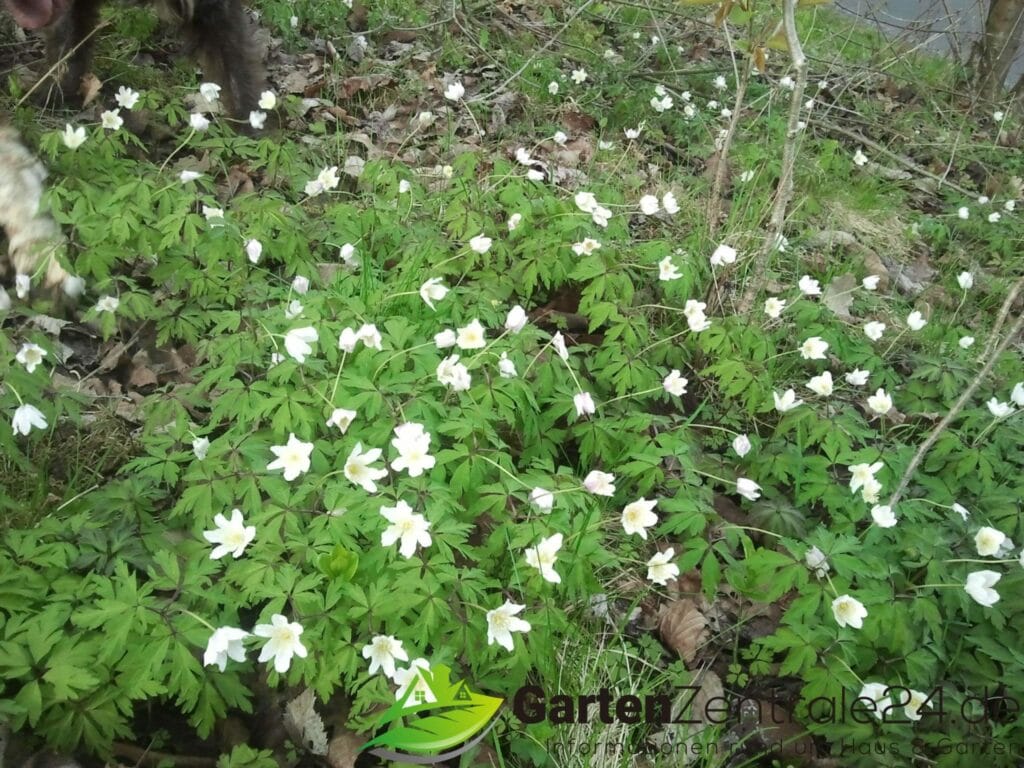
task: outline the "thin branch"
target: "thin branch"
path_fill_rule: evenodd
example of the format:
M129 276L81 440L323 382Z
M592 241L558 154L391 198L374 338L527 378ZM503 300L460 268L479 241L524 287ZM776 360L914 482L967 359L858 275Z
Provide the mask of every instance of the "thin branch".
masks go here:
M798 150L798 142L801 132L800 119L807 76L807 63L796 28L795 15L797 0L784 0L783 23L787 45L796 76L790 104L787 132L783 148L782 165L771 218L762 248L753 266L753 273L738 307L739 314L747 313L764 281L771 255L775 250L784 229L787 209L793 194L793 182Z
M971 398L992 369L996 361L1014 339L1024 328L1024 311L1022 311L1007 334L993 351L977 375L948 412L918 449L888 502L888 506L893 507L897 504L917 468L937 439L952 422ZM1006 299L1000 313L1000 318L1005 319L1022 288L1024 288L1024 277L1013 286Z

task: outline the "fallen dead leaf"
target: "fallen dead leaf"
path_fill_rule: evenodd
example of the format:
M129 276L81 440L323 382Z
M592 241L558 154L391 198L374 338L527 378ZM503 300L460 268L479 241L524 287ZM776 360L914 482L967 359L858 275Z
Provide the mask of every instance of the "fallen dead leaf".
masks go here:
M660 616L659 631L664 642L679 654L684 663L688 665L695 659L698 650L707 638L707 619L701 612L694 601L689 599L681 599L662 607Z
M367 739L340 727L336 727L334 737L330 740L327 753L327 761L331 768L354 768L360 753L360 748Z
M359 92L370 91L394 83L394 78L386 74L373 74L369 75L361 75L349 77L342 81L339 89L343 97L350 98Z
M854 291L858 284L856 277L851 273L845 273L827 284L822 295L822 303L841 319L848 320L853 319L849 310L853 301Z

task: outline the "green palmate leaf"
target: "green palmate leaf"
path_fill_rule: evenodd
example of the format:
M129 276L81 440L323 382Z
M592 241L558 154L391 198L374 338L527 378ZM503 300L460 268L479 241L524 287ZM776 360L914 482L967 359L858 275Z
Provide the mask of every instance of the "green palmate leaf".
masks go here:
M392 728L364 745L362 749L387 748L403 752L421 753L440 752L464 744L485 727L502 704L502 699L476 693L463 681L451 681L449 667L438 665L429 670L417 669L418 681L408 686L406 693L387 710L378 722L381 726L401 720L404 724Z

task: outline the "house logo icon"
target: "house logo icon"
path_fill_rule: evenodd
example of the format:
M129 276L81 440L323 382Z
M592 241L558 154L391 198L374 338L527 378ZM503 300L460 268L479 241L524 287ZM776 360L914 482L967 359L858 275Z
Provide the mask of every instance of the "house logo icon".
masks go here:
M451 669L443 664L427 669L418 667L414 668L416 676L407 686L403 694L378 720L378 727L388 726L388 730L363 745L362 749L385 760L424 765L436 764L459 756L480 742L497 722L495 715L503 703L502 699L477 693L464 681L451 681Z

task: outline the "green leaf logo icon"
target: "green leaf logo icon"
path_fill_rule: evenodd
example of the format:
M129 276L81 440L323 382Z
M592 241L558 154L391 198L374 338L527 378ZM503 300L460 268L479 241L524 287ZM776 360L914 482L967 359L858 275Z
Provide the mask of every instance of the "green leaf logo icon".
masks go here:
M393 725L389 730L364 744L362 748L383 759L423 764L433 764L458 756L480 741L493 724L492 719L504 700L473 692L465 681L451 681L451 669L442 664L430 669L414 669L419 678L408 685L404 694L382 716L378 722L380 726Z

